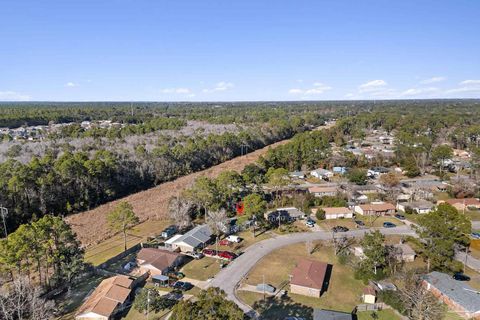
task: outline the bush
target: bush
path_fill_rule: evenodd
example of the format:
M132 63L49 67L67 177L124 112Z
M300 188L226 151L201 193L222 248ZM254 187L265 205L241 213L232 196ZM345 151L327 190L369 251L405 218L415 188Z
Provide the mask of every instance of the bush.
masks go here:
M401 299L400 295L397 291L393 291L390 290L386 291L380 291L378 295L378 299L386 304L390 306L402 314L405 314L406 310L406 309Z
M325 220L325 211L322 209L318 209L316 213L316 218L319 220Z

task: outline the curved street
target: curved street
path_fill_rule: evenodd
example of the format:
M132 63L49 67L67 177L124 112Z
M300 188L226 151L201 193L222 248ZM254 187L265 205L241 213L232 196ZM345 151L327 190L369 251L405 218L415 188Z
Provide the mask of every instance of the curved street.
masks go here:
M209 284L208 286L218 287L222 289L226 292L228 299L233 301L248 315L255 316L255 311L249 306L240 301L235 294L235 290L241 281L258 262L264 257L273 251L285 246L291 245L295 243L318 240L327 240L332 239L332 232L328 231L317 231L313 232L297 233L278 236L258 242L246 248L243 254L229 264L229 266L221 270ZM378 228L384 235L405 235L416 236L415 232L411 230L409 226L406 225L393 228ZM358 237L374 229L364 229L362 230L354 230L339 234L339 236L349 236Z

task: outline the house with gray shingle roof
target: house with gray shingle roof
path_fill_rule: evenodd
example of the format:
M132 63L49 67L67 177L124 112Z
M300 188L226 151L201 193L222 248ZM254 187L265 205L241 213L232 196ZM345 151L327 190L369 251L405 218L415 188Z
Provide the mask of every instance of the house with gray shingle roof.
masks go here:
M213 234L210 227L207 225L199 225L194 228L183 235L175 239L171 245L173 249L179 249L183 252L191 252L196 249L203 248L210 240Z
M424 276L423 279L425 287L435 296L444 303L452 310L459 314L460 316L468 319L473 318L477 319L480 315L480 292L476 290L463 281L454 280L451 275L435 271Z

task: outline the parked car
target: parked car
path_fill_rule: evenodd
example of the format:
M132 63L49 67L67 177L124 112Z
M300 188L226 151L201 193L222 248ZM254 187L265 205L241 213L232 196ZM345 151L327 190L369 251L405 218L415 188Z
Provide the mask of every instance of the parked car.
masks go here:
M203 249L202 253L206 256L215 256L217 255L217 251L212 249Z
M162 231L161 236L162 238L167 239L174 235L178 230L178 228L174 225L172 225L166 228Z
M404 215L398 214L396 214L395 217L400 220L405 220L406 219Z
M461 281L470 281L471 279L470 277L461 272L456 272L458 273L454 273L453 278L454 280Z
M219 245L224 246L229 246L233 243L231 242L227 239L223 239L219 241Z
M183 291L187 291L193 288L194 287L191 283L187 282L180 281L176 281L172 286L173 288L178 289Z
M336 226L332 228L332 231L336 233L337 232L346 232L350 230L346 227L342 226Z
M363 221L359 220L354 220L355 223L357 228L363 228L365 227L365 223Z
M305 224L306 224L307 227L311 227L310 228L315 226L315 221L310 219L308 219Z
M220 251L219 253L218 251L218 256L224 259L228 260L232 260L236 258L238 256L235 253L227 251Z
M238 243L242 241L242 240L243 239L238 236L234 235L230 235L226 237L227 240L234 243Z
M397 226L393 223L389 222L384 222L383 225L384 228L392 228Z
M198 260L199 259L203 258L204 256L204 254L200 252L187 252L186 255Z
M471 237L474 239L480 239L480 232L473 232L472 234L471 232Z

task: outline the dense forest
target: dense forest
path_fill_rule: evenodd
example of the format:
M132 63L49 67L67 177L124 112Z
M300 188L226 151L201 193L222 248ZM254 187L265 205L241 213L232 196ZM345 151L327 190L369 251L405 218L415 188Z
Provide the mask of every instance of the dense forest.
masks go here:
M284 168L292 170L322 166L339 160L330 158L329 147L332 142L341 147L353 139L361 139L367 129L383 129L394 133L398 141L395 161L402 166L410 166L413 173L421 173L423 163L432 158L433 146L446 142L462 148L478 149L480 102L476 100L424 100L420 101L297 102L285 103L132 103L16 103L2 104L0 110L0 126L9 126L75 122L45 136L41 141L4 140L0 145L0 203L9 209L7 228L11 232L21 224L48 214L63 215L92 208L101 204L189 173L204 169L247 152L293 136L292 142L270 151L262 161L265 168ZM78 124L82 121L108 120L118 122L121 126L86 129ZM322 132L301 133L324 123L328 119L339 119L333 129ZM343 162L352 160L346 154Z

